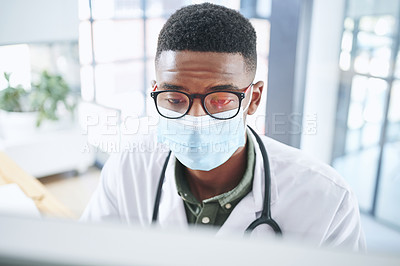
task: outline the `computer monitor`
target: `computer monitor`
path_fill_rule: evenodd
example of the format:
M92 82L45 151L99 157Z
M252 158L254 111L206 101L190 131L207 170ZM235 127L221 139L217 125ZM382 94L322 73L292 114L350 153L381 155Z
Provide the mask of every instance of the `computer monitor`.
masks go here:
M166 230L160 228L107 224L87 224L64 220L0 216L0 265L9 265L308 265L322 265L326 266L359 265L367 266L371 265L400 266L400 257L361 254L323 248L317 249L276 239L253 239L236 236L228 237L216 237L214 231L202 230L191 231Z

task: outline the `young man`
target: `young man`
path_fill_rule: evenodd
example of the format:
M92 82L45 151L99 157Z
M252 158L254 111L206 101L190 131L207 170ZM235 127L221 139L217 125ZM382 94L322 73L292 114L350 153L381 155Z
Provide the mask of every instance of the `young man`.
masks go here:
M264 86L262 81L254 82L257 61L256 48L256 34L250 22L236 11L212 4L190 5L179 10L170 17L160 32L155 63L157 80L152 82L153 90L152 95L160 118L157 133L140 139L142 150L112 155L103 169L100 184L83 215L82 220L100 221L114 219L129 223L148 225L153 222L163 226L211 225L218 229L219 235L249 231L256 235L280 233L284 236L307 240L319 245L347 246L357 250L365 247L356 199L341 177L331 168L305 156L299 151L263 136L259 137L245 126L246 115L254 114L260 102ZM269 225L256 226L261 220ZM162 143L158 147L155 142Z

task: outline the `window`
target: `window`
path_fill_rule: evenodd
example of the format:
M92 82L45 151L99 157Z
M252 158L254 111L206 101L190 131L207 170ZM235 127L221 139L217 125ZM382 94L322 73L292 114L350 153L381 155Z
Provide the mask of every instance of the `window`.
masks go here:
M341 71L341 80L336 121L336 130L333 159L333 165L347 180L355 191L358 197L361 209L399 226L400 212L398 203L400 199L399 191L400 187L399 165L400 157L400 105L399 98L400 74L399 46L400 42L399 13L400 2L396 0L374 1L365 2L354 0L348 0L343 29L339 67Z

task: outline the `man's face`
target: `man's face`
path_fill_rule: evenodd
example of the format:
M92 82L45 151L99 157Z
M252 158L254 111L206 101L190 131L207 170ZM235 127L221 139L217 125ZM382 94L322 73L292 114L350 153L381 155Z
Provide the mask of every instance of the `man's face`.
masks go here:
M158 63L156 65L156 74L158 90L173 89L181 90L189 94L205 94L219 89L226 90L238 91L242 92L253 82L254 74L246 71L246 66L243 57L239 54L208 52L178 51L179 52L166 51L161 53ZM201 100L196 98L188 114L194 116L207 115L201 105ZM259 103L253 92L253 99L248 111L249 114L254 113ZM242 103L242 106L247 106L250 96L250 90L248 90L245 98ZM257 86L254 86L254 92L259 89L259 82ZM156 81L153 81L153 87ZM261 96L261 91L258 95Z

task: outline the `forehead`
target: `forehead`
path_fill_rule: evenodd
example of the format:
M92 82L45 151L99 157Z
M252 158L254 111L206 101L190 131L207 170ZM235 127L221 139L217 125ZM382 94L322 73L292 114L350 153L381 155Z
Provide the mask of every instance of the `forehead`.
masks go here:
M161 54L156 65L156 77L158 83L169 83L179 85L175 83L189 83L204 86L220 84L222 83L231 84L242 86L251 82L251 77L247 72L245 62L241 54L206 52L180 51L164 51Z

